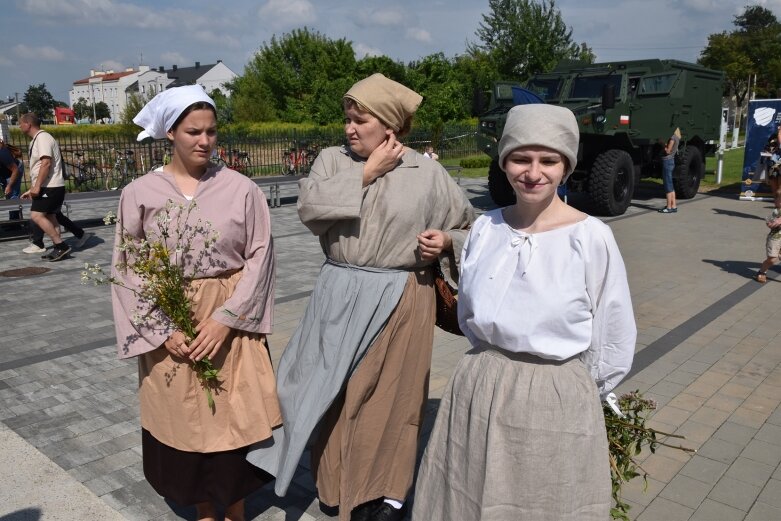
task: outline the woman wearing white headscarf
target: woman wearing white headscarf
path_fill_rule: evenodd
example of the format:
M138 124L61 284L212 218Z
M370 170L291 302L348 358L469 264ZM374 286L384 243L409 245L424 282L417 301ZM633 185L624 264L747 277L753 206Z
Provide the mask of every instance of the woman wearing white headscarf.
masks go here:
M435 317L435 299L430 264L440 255L458 255L474 213L466 197L441 165L427 159L397 140L409 131L412 117L423 98L412 90L377 73L353 85L344 97L345 134L350 146L327 148L318 156L307 179L301 181L298 208L302 222L317 236L327 257L302 320L283 354L278 370L278 388L285 426L275 431L275 446L250 452L249 459L276 476L276 492L283 496L311 434L317 432L312 450L312 466L321 503L338 508L340 520L390 520L403 518L402 505L412 485L419 432L426 402Z
M516 204L487 212L475 221L462 253L458 304L459 324L473 348L458 365L444 393L433 430L423 458L416 487L413 519L417 521L447 520L538 521L604 521L610 518L611 486L606 432L600 400L627 374L633 358L636 330L624 264L610 229L600 221L568 206L557 196L557 188L573 172L577 159L579 130L573 113L562 107L534 103L512 108L499 144L499 162L516 194Z
M198 204L187 223L207 222L220 234L215 245L208 246L202 233L193 237L192 252L209 251L206 260L197 268L189 255L184 262L197 330L197 338L187 339L161 311L141 320L131 319L144 304L129 288L138 289L140 281L118 267L128 259L120 247L115 250L113 274L127 287L112 285L115 324L120 358L138 357L144 474L158 493L182 505L196 505L199 519L215 519L217 505L225 509L225 520L244 520L244 497L267 482L270 477L246 461L247 446L270 437L272 429L282 423L273 373L264 335L271 333L274 287L274 259L267 202L260 189L244 176L224 167L211 166L209 159L216 142L216 118L214 104L199 85L168 89L150 100L134 121L145 129L138 138L170 139L173 147L173 160L160 171L149 172L123 189L118 210L117 245L123 232L141 240L158 231L157 219L169 203L188 205L191 200ZM208 405L206 394L190 363L208 357L219 372L217 388L213 388L214 407ZM168 251L176 251L176 237L168 239Z

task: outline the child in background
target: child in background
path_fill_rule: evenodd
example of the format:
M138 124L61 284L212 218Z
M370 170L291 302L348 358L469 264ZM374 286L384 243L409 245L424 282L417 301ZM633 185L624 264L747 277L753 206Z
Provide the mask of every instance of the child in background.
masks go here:
M766 273L769 268L778 262L781 249L781 211L775 207L770 216L766 220L766 224L770 229L766 241L766 258L763 262L754 278L761 283L765 283L767 279Z

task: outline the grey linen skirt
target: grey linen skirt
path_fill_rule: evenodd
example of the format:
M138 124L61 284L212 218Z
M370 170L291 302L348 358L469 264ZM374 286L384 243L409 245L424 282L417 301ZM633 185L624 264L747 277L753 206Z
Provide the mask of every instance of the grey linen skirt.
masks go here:
M436 521L441 520L482 521L608 521L611 503L611 490L608 449L603 414L596 386L583 363L576 357L563 361L546 360L535 356L491 349L474 349L461 360L444 393L433 430L420 467L412 517L414 521Z

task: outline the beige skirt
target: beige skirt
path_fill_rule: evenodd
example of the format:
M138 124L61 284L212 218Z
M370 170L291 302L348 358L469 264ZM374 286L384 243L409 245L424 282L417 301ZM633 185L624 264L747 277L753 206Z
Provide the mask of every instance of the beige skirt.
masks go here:
M611 502L611 489L608 448L603 414L596 386L582 362L577 357L560 362L546 360L527 354L517 354L488 349L470 351L457 367L442 398L437 417L418 475L412 520L417 521L447 520L516 521L608 521Z
M204 389L187 360L171 355L164 347L139 356L139 395L142 427L151 433L155 439L170 447L183 451L207 453L232 450L269 438L273 427L280 425L282 421L276 390L276 385L270 357L261 334L233 330L225 345L211 361L219 370L219 387L212 391L215 405L213 410L209 407ZM194 280L191 286L191 295L196 320L201 321L207 318L230 297L241 276L241 271L224 277Z
M348 381L344 392L331 407L320 424L320 435L312 450L312 467L320 500L326 505L339 507L339 520L349 520L352 508L374 499L385 497L404 501L411 489L414 473L420 430L427 398L433 339L435 304L432 278L429 268L410 275L399 303L382 331Z

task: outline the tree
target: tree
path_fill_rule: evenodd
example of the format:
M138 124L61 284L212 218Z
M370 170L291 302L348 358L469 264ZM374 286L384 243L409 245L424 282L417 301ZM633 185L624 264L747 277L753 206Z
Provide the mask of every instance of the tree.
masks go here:
M126 105L121 114L120 119L120 123L124 125L134 125L133 119L141 110L150 98L145 97L145 96L137 91L129 96Z
M92 115L92 110L90 105L85 98L81 97L74 103L73 108L75 116L77 120L91 119Z
M756 74L756 83L753 87L758 97L776 97L781 78L781 24L772 12L760 5L746 6L743 13L735 16L733 22L736 28L731 32L712 33L708 38L708 45L702 50L698 62L706 67L723 70L726 76L725 94L736 98L736 102L740 106L748 94L749 78Z
M24 95L24 102L27 106L29 112L34 112L41 120L51 120L53 116L53 110L56 105L56 101L46 87L44 83L36 85L30 85Z
M489 14L483 14L476 35L481 42L468 45L467 50L471 55L479 51L486 53L493 61L500 76L505 79L524 81L534 74L550 71L560 60L577 58L587 46L574 44L571 37L572 31L564 22L554 0L489 0Z
M217 118L218 125L228 124L233 122L233 109L231 97L225 95L220 89L213 89L208 95L214 100L216 108Z
M244 74L232 83L236 118L249 119L249 114L265 118L280 118L286 121L297 122L313 121L319 123L330 123L342 119L341 97L353 81L356 62L352 44L344 39L333 40L317 32L304 27L278 37L274 36L262 46L245 68ZM263 103L262 110L251 110L254 101ZM252 111L244 114L244 109Z
M424 96L424 101L416 115L416 119L424 124L440 125L445 121L459 120L468 117L470 111L471 95L468 85L464 86L457 75L452 62L445 57L443 53L437 53L425 57L420 61L410 63L407 71L408 86Z
M112 115L109 107L104 101L96 102L94 107L95 113L96 122L106 119L111 119Z

